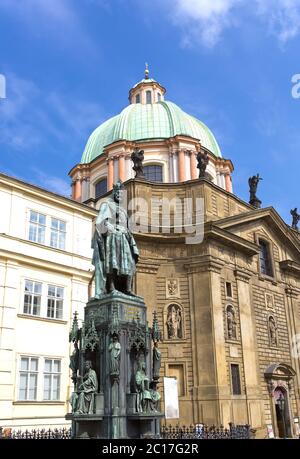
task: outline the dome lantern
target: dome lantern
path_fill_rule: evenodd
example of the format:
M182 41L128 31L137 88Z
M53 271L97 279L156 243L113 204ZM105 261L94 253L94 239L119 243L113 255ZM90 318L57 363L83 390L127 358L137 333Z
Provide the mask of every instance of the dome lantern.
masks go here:
M164 96L166 89L162 86L155 80L149 77L149 70L147 62L145 65L145 74L143 79L132 87L129 92L129 100L130 104L151 104L163 101L164 100Z

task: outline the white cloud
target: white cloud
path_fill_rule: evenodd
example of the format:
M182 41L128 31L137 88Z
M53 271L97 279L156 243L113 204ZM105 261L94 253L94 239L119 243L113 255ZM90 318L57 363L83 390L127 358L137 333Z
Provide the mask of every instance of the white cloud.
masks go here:
M288 40L298 36L300 29L300 0L256 0L257 6L258 6L257 13L267 24L269 32L275 35L279 41L283 46Z
M281 45L298 35L300 31L300 0L255 0L251 3L243 0L169 0L167 4L172 5L171 12L168 13L175 25L181 29L182 33L182 45L191 46L199 44L212 49L220 40L225 30L234 27L241 27L247 18L251 17L267 25L268 32L276 36Z
M7 74L7 99L1 99L0 108L0 143L4 144L16 149L22 150L23 154L35 147L36 152L46 142L53 143L59 148L68 148L68 151L78 147L78 143L84 141L92 130L103 121L103 114L101 109L97 104L72 95L64 94L54 91L47 94L32 81L23 79L13 74Z
M27 32L38 37L38 39L45 38L48 42L50 38L60 42L60 47L65 46L74 48L77 53L79 48L87 52L96 53L96 49L90 38L88 33L85 29L76 5L69 0L0 0L0 12L8 14L15 20L19 21L21 25L27 27Z
M183 43L186 45L190 45L193 41L200 42L208 47L213 47L219 40L224 29L232 24L232 19L233 9L241 0L217 0L213 1L209 0L175 0L175 9L173 14L173 18L176 24L181 26L184 30Z

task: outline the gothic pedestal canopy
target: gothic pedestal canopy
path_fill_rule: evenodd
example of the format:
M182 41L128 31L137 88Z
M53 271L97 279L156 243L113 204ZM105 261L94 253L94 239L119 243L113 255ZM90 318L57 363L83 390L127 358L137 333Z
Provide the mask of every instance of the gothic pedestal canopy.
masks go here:
M79 374L83 373L84 364L89 360L97 375L99 383L98 390L94 395L93 407L88 407L88 413L78 413L78 406L73 407L73 412L68 414L65 418L72 420L73 430L73 436L77 438L140 438L159 435L159 420L163 415L159 410L159 402L160 396L157 390L157 380L153 381L151 342L153 335L153 330L148 327L146 320L146 307L142 297L127 295L116 291L113 293L105 294L99 299L95 299L88 302L85 308L85 317L83 326L80 332L80 345ZM79 386L77 381L77 390Z

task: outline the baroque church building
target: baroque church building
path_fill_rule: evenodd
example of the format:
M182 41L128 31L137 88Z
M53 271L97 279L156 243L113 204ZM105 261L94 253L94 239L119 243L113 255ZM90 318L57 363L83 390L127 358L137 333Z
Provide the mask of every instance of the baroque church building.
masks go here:
M82 319L84 304L93 293L90 241L94 222L101 203L110 195L114 183L120 179L125 183L128 202L132 203L137 198L146 205L138 210L138 223L133 232L140 252L134 283L134 291L146 301L149 325L156 310L161 333L161 381L164 376L177 378L180 418L166 421L181 424L201 423L227 426L229 422L252 425L258 438L264 438L271 430L278 437L299 435L300 391L300 233L285 223L273 207L258 208L242 200L233 193L232 179L233 163L223 157L215 137L206 125L165 99L166 89L149 76L147 69L144 78L129 91L129 105L119 114L97 127L88 140L80 163L74 166L69 174L72 180L72 198L65 198L4 175L0 174L0 198L5 205L5 216L0 228L0 287L1 331L3 335L0 352L3 359L0 370L5 379L1 389L2 423L8 426L35 425L34 418L42 425L63 424L70 394L68 333L73 314L76 310ZM135 149L144 151L143 169L145 178L135 178L130 155ZM198 179L197 156L200 152L208 156L205 178ZM17 229L13 227L12 198L18 205L20 222ZM192 240L186 228L203 228L203 238ZM178 223L178 214L182 215L187 201L188 225ZM42 334L51 340L38 350ZM163 383L159 389L164 403ZM28 223L22 228L22 218Z

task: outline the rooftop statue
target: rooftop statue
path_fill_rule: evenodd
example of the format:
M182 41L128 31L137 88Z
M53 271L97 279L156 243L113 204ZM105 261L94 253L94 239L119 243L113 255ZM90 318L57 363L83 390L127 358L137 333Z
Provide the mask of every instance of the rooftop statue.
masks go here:
M209 158L207 152L199 152L197 155L197 163L198 161L197 167L199 170L199 178L206 178L206 169L209 162Z
M111 293L119 291L129 295L134 295L132 292L132 281L139 255L138 249L133 236L128 227L128 218L126 210L123 206L124 187L123 182L119 181L113 186L112 198L102 203L96 221L96 227L92 243L92 248L94 249L92 262L95 267L95 298L99 298L103 293Z
M292 228L298 230L298 223L300 220L300 216L297 211L297 208L293 209L290 212L292 216Z
M256 194L259 181L263 180L261 177L260 178L258 173L256 176L253 176L248 179L249 189L250 195L250 199L249 203L258 208L260 207L261 203L261 201L257 198Z
M135 178L145 178L143 170L144 152L143 150L138 150L138 148L136 148L131 155L131 160L133 161L134 165L132 169L135 171Z

